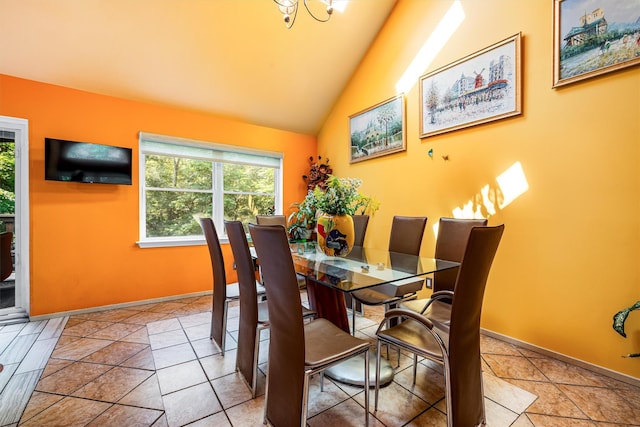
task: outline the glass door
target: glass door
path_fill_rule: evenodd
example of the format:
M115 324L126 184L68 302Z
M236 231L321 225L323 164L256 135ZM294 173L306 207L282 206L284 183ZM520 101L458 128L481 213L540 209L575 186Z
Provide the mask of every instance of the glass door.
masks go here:
M0 116L0 324L14 323L28 320L29 306L29 242L28 143L28 121L23 119Z

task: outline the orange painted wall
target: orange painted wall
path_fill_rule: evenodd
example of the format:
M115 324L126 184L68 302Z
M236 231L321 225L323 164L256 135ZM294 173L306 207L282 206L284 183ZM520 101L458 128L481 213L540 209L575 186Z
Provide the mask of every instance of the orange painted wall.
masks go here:
M428 215L428 232L424 240L422 254L433 254L435 238L431 228L441 216L452 216L454 210L476 200L485 184L497 185L496 177L519 161L528 183L528 191L489 217L489 224L505 224L506 229L490 275L484 302L482 325L486 329L640 379L640 359L622 359L621 355L640 351L640 311L628 316L626 340L612 330L612 315L640 299L640 101L640 67L636 66L552 90L552 1L461 0L464 20L421 76L522 31L522 80L523 112L520 116L423 139L418 138L420 116L418 78L406 95L407 151L353 164L349 164L349 116L396 95L395 85L454 1L446 0L400 0L389 19L331 112L318 138L318 152L330 158L336 174L364 179L363 190L380 198L382 205L369 224L366 243L375 246L386 246L392 215Z
M316 137L247 124L217 116L131 101L0 75L0 115L29 119L30 193L30 239L31 312L33 316L211 290L211 269L206 246L141 249L135 244L139 237L138 150L138 132L143 131L186 138L284 152L284 208L305 195L305 185L301 178L308 168L308 157L316 153ZM130 147L134 149L133 180L133 186L93 185L44 181L44 137L50 137ZM229 246L224 244L227 265L232 262ZM234 280L232 268L228 268L228 281Z

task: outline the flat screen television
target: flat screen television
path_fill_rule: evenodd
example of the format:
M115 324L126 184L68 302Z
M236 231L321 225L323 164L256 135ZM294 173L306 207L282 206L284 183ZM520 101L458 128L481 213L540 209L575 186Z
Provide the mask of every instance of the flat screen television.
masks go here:
M132 149L128 148L83 142L72 141L50 138L45 138L45 180L87 183L117 184L132 185Z

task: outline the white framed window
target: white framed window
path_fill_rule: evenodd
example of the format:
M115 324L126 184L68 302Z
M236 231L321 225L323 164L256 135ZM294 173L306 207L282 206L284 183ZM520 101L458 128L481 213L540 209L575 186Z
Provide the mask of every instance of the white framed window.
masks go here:
M204 244L205 240L198 221L199 216L212 217L221 239L226 240L224 232L224 220L240 220L245 224L255 221L256 214L282 213L282 153L255 150L234 146L140 132L139 137L140 237L137 244L141 247L178 246Z

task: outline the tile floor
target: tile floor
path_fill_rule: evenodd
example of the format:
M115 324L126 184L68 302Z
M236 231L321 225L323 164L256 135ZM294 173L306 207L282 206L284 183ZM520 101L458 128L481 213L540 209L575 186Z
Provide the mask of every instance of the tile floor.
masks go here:
M228 349L224 357L209 339L211 295L0 327L0 363L5 364L0 376L0 426L261 426L265 377L260 375L258 397L252 400L250 391L234 370L238 307L230 309ZM610 378L483 335L482 351L488 425L496 427L563 426L640 426L640 388ZM411 357L403 354L393 382L381 391L379 408L370 419L372 426L446 426L443 380L436 367L425 361L420 363L417 383L412 385ZM311 385L308 425L360 426L364 422L363 390L325 380L324 392L320 392L318 376ZM357 319L358 335L372 337L381 313L367 306L367 317ZM265 371L268 339L266 333L261 345L260 368Z

